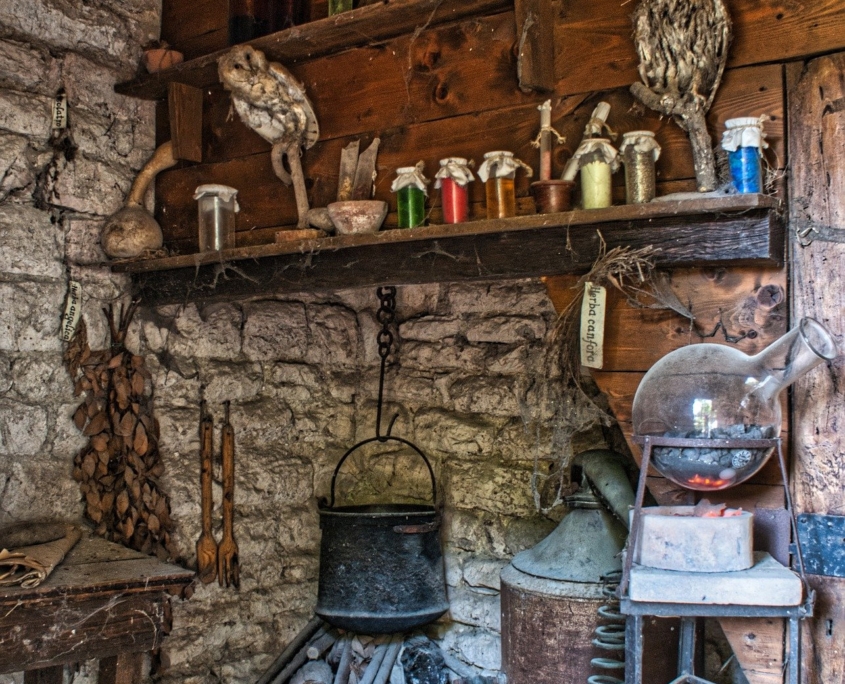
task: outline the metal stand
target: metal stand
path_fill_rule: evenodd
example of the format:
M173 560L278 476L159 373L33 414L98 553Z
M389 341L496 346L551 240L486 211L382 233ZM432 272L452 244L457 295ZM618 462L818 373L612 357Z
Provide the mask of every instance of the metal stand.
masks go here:
M647 436L635 438L643 448L643 453L632 521L619 590L621 612L627 616L626 629L626 659L625 684L642 684L643 668L643 616L681 617L681 630L679 648L679 680L684 681L684 677L696 681L694 674L695 632L696 618L703 617L783 618L789 621L789 649L786 661L786 683L800 684L800 621L813 615L815 593L809 586L804 569L803 555L789 489L786 466L780 439L743 440L735 439L690 439ZM627 596L634 553L638 545L641 531L641 513L652 450L654 446L680 448L777 449L778 457L788 511L790 515L799 574L804 587L805 601L801 606L727 605L706 605L691 603L662 603L633 601Z

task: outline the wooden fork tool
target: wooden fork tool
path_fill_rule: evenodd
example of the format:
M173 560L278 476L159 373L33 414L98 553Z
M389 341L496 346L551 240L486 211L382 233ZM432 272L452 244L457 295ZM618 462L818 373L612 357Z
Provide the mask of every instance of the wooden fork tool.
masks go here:
M218 547L212 531L212 514L213 504L212 481L213 429L213 419L206 409L206 402L202 400L201 407L200 436L200 448L201 470L200 476L201 492L201 515L202 531L196 545L198 574L201 581L206 584L215 580L217 573L217 565Z
M223 536L218 549L218 579L221 586L230 586L239 587L239 570L238 547L234 538L233 527L234 501L234 458L235 454L234 437L234 431L229 419L230 407L230 401L225 401L225 420L222 430L222 444L223 512Z

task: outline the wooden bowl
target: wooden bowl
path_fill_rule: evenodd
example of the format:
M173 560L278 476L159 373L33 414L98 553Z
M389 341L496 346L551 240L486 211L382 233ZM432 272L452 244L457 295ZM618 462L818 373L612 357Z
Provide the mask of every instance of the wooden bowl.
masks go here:
M386 202L377 200L352 200L330 203L327 208L338 235L373 233L379 230L387 214L388 206Z

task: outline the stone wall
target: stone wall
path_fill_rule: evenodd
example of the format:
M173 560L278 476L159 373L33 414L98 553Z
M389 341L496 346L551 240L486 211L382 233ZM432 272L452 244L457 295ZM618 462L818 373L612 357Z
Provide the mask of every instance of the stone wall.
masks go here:
M69 277L83 283L84 309L95 345L101 345L105 335L100 308L119 295L125 283L112 278L96 245L103 218L119 208L136 172L154 147L154 106L113 94L114 82L133 76L140 57L140 45L158 36L160 0L142 0L69 2L65 0L4 0L0 5L0 347L0 524L23 519L59 517L78 521L82 511L78 487L71 477L73 455L85 442L70 420L76 403L70 379L63 366L59 324ZM51 100L62 87L68 95L70 129L62 136L51 132ZM20 676L0 675L0 682L22 681Z
M374 291L366 289L318 297L306 294L200 307L193 305L141 312L130 345L145 353L154 372L166 475L181 560L192 565L199 528L198 404L202 392L219 421L222 401L230 398L237 437L236 529L242 568L240 592L208 584L174 607L174 630L161 652L160 679L168 683L252 682L311 615L315 603L319 537L316 496L326 495L332 470L345 449L374 432L377 365ZM134 74L142 44L157 34L159 6L155 0L68 2L64 0L11 0L0 4L0 336L0 524L37 517L81 518L82 507L70 464L84 441L70 420L77 401L62 363L59 321L69 278L83 283L85 317L93 348L105 343L102 307L122 295L127 282L110 274L97 245L102 220L119 208L135 174L154 149L154 106L113 94L113 84ZM554 518L537 514L530 482L536 466L547 473L572 426L590 420L590 410L562 391L546 356L555 314L539 281L402 288L398 298L397 352L387 380L387 417L399 413L393 432L417 443L433 460L445 513L444 537L451 612L429 630L461 658L484 672L499 668L498 570L516 552L535 543L555 525ZM427 494L419 463L405 452L381 457L356 456L339 482L342 494L355 499L419 500ZM68 93L70 129L62 135L50 130L50 101L61 87ZM85 666L73 679L78 683L95 679ZM0 675L0 684L23 681L20 675ZM219 479L214 488L219 518Z
M139 335L155 372L158 411L168 468L165 483L172 496L176 543L190 564L194 562L194 543L199 534L197 406L203 392L217 420L222 418L221 402L230 399L237 444L235 530L240 549L242 586L239 592L210 585L199 587L191 599L175 606L173 631L162 652L164 682L253 681L311 615L316 597L319 537L316 497L327 495L331 474L341 455L357 441L374 435L378 375L374 289L318 297L302 294L249 302L165 308L145 314ZM484 672L499 669L499 571L513 554L536 543L554 527L555 521L536 512L531 483L536 458L541 473L548 472L567 426L593 418L591 411L562 391L548 364L547 346L556 315L540 282L401 287L397 299L397 347L387 378L385 420L399 414L393 433L413 441L431 458L439 480L438 495L445 505L444 539L451 611L429 631L460 658ZM424 470L413 454L388 449L387 457L355 453L338 478L338 495L348 502L425 500L429 494ZM220 491L215 490L218 521Z

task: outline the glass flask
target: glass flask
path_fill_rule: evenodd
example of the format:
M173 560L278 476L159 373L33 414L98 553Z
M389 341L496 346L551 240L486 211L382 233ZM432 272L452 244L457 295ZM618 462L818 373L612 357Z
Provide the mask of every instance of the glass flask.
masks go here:
M199 228L198 239L200 252L216 251L235 247L235 234L236 224L235 215L239 210L236 197L238 191L232 187L216 184L208 184L197 187L194 196L198 203L198 220Z
M636 392L632 408L633 426L636 435L699 440L776 440L781 430L780 392L814 367L837 356L836 342L826 328L812 318L803 318L795 328L754 356L749 356L733 347L707 343L689 345L665 355L645 375ZM759 448L739 445L689 446L680 447L656 446L652 447L652 463L665 477L685 488L703 491L723 489L743 482L760 470L776 447L774 443Z

